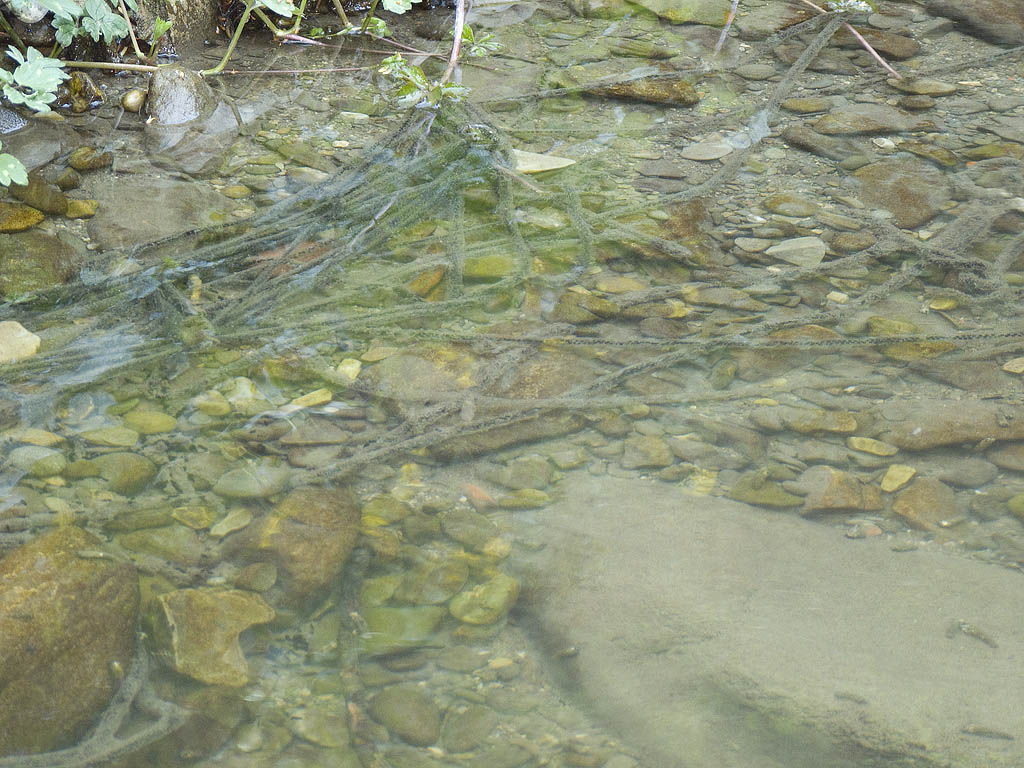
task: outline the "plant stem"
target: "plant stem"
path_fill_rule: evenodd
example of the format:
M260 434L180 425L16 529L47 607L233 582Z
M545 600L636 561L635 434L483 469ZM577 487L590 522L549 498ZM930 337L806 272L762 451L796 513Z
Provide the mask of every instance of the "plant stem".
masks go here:
M843 25L858 41L876 61L880 64L897 79L902 79L902 76L886 62L882 56L873 48L861 34L848 23L844 21ZM821 14L830 13L809 0L798 0L805 5Z
M372 4L369 10L364 18L361 28L360 33L365 35L370 20L373 16L380 0L373 0Z
M64 61L63 66L70 68L97 69L116 71L153 72L161 68L154 65L97 62Z
M24 54L28 51L24 43L17 34L6 18L0 12L0 29L7 33L18 49Z
M457 0L455 22L453 32L453 42L448 64L440 82L445 83L449 81L453 74L459 58L466 13L466 4L465 0Z
M332 0L333 5L336 12L339 16L342 22L346 27L350 26L350 23L345 11L340 0Z
M133 48L138 60L143 61L147 60L145 56L142 53L137 40L134 29L123 0L118 0L119 9L122 16L126 22Z
M215 75L219 74L224 68L232 53L240 37L241 33L251 14L255 5L256 0L247 0L244 10L237 24L233 35L229 42L227 51L221 61L213 68L199 72L200 76Z

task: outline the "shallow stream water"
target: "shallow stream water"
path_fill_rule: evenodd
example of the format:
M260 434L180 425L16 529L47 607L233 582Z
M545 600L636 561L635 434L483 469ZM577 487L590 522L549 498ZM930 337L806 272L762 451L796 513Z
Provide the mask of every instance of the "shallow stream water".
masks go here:
M0 368L4 463L0 469L0 641L0 717L9 729L0 768L44 766L646 766L1000 766L1024 761L1024 701L1014 674L1024 651L1020 567L1024 560L1024 329L1019 306L1024 274L1024 102L1019 50L987 41L916 4L893 2L855 20L904 78L895 81L852 39L780 1L741 2L736 25L716 52L728 3L700 2L704 23L676 24L625 2L477 4L474 31L492 30L504 50L459 67L467 99L440 109L397 108L377 67L383 43L271 48L261 39L242 45L231 66L250 73L222 76L201 121L167 130L114 106L135 78L106 79L106 106L3 138L55 179L80 145L112 153L111 165L84 171L69 197L98 202L94 216L51 215L23 233L0 235L1 316L38 337L39 348ZM395 21L397 38L421 50L444 50L448 17L434 10ZM97 609L67 613L59 630L18 586L38 579ZM93 712L77 711L56 689L61 663L90 670ZM48 744L20 736L37 721L78 722ZM117 613L124 642L93 643ZM184 59L186 68L211 67L221 49ZM436 76L444 61L410 57ZM27 721L9 715L16 695Z

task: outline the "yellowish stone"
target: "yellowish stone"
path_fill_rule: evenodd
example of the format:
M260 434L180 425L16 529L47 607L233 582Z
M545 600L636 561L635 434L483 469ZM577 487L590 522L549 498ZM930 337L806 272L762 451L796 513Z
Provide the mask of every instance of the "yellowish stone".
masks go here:
M372 345L370 349L363 354L360 359L364 362L377 362L397 354L400 350L396 347L380 345Z
M247 526L252 520L252 515L251 511L244 507L233 507L223 518L210 528L210 534L218 538L221 538L234 531L239 530Z
M83 432L80 436L87 442L97 445L112 447L133 447L138 443L139 433L126 427L112 426Z
M513 149L512 154L516 164L515 171L526 174L533 174L563 168L576 163L574 160L560 157Z
M886 492L893 492L907 484L916 473L916 469L907 465L895 464L889 467L881 482L881 489Z
M176 508L172 513L172 517L179 522L195 530L202 530L211 526L216 518L215 512L212 508L202 505L191 505Z
M300 407L314 407L327 404L333 399L333 393L325 388L321 388L296 398L291 401L292 405Z
M634 278L618 275L610 275L598 278L595 284L597 290L607 293L616 294L634 291L644 290L647 286L642 282Z
M1024 357L1018 357L1008 361L1001 367L1004 371L1015 374L1020 374L1024 373Z
M896 446L877 440L865 437L852 436L847 438L847 444L849 448L878 456L891 456L898 452L898 448Z
M686 303L680 300L679 299L666 299L665 303L672 309L668 317L674 319L688 316L692 310Z
M125 426L142 434L159 434L174 431L177 425L177 421L173 416L157 411L146 411L141 410L130 412L124 415L123 420Z
M337 373L344 379L350 382L354 382L358 377L361 370L362 363L358 360L353 358L345 358L336 368Z
M223 416L231 413L231 406L222 393L211 390L194 397L191 401L191 405L202 413L208 416Z
M950 297L936 297L929 302L929 309L940 311L949 311L957 308L959 305L958 301L954 298Z
M39 446L50 447L65 441L63 437L44 430L33 428L27 428L15 434L14 438L19 442Z
M891 345L883 349L883 354L888 358L901 361L912 361L936 357L957 348L953 342L939 341L933 342L904 342Z
M99 204L97 200L93 199L68 199L68 205L66 214L67 218L75 219L90 218L96 214Z
M0 363L7 363L16 362L34 356L39 348L41 341L40 337L24 328L21 324L15 321L2 321L0 325Z

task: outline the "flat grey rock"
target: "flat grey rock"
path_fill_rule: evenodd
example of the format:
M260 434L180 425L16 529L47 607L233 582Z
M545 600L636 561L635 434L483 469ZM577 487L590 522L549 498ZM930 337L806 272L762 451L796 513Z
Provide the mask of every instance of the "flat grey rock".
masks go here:
M542 648L565 692L615 733L652 768L716 767L775 768L802 766L1018 766L1024 763L1024 688L1019 682L1024 636L1020 631L1024 595L1019 573L928 545L913 551L894 552L886 538L848 539L839 528L716 498L693 495L674 485L580 474L567 477L560 486L563 499L537 515L531 535L547 545L530 557L519 619Z

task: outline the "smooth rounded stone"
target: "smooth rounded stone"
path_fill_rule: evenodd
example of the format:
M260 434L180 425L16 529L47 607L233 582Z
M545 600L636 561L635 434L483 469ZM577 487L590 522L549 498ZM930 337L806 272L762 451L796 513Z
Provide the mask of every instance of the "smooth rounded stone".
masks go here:
M807 494L804 498L804 513L841 511L846 510L869 511L881 510L883 506L878 487L865 484L851 474L831 467L820 465L805 470L794 484Z
M911 527L927 531L937 531L944 527L943 524L959 516L955 496L952 490L938 479L927 477L917 479L898 494L892 505L892 509Z
M909 94L901 97L898 101L898 106L906 110L921 111L933 108L937 103L933 97L924 95L915 95Z
M955 401L935 398L922 398L913 404L903 403L899 408L884 402L879 408L880 414L889 424L889 429L878 437L905 450L922 451L941 446L974 443L988 439L1003 441L1024 440L1024 420L1011 419L1007 422L1002 408L995 402L967 399Z
M1024 443L1010 443L990 449L985 456L999 468L1014 471L1024 472Z
M118 544L130 551L144 553L169 562L191 567L198 565L204 554L203 544L196 532L182 525L176 524L159 527L149 527L123 534L117 537Z
M531 488L524 488L501 496L498 500L498 506L504 509L535 509L542 508L551 501L550 494L540 490ZM492 546L487 550L495 555L497 549Z
M109 489L121 495L135 495L144 489L156 475L157 467L150 459L138 454L127 452L117 452L97 456L93 461L101 477L107 480Z
M890 761L916 762L923 748L933 762L967 768L992 768L992 753L976 735L963 733L965 710L970 720L1018 735L1014 714L1024 707L1017 666L1024 642L1019 632L1019 573L934 546L896 553L885 536L849 540L833 527L716 498L687 496L671 485L607 477L568 477L564 497L545 516L538 537L547 543L523 565L531 571L530 598L520 610L521 626L541 648L580 647L581 653L553 662L559 686L647 768L678 768L680 754L696 765L731 766L742 753L742 765L868 766L881 749ZM952 618L973 623L999 643L996 650L961 632L946 636ZM621 500L626 497L644 506L646 523L642 528L623 528ZM700 636L700 651L688 654L686 665L664 648L676 646L681 632ZM1018 739L998 741L999 763L1020 764L1024 750ZM863 649L885 649L885 663L864 663ZM780 722L786 722L785 753L781 763L775 740ZM836 690L857 696L856 703L836 706ZM851 736L866 750L862 759L849 751ZM821 610L822 594L843 595ZM813 584L816 588L795 590L793 584ZM722 569L722 553L728 551L728 568ZM709 700L725 707L708 711ZM637 627L651 627L638 638Z
M1024 45L1024 8L1015 0L927 0L926 5L928 12L934 15L947 17L961 24L970 32L993 42L1012 45Z
M804 497L786 492L779 483L772 480L763 471L750 471L741 475L728 491L728 497L735 500L754 505L778 508L801 506Z
M127 112L136 113L140 112L145 103L149 93L144 89L135 88L127 91L123 94L120 100L121 105Z
M69 199L66 213L66 217L70 219L83 219L90 218L96 215L99 207L98 201L93 199Z
M177 421L174 417L164 413L155 411L131 411L123 416L122 420L125 426L143 435L158 434L174 431L177 425Z
M583 90L589 94L611 98L674 106L691 106L699 102L700 96L690 81L683 74L675 77L641 77L607 85L586 85Z
M300 738L317 745L330 748L347 747L350 743L350 736L347 723L347 717L339 712L327 711L317 706L308 706L299 710L290 712L286 722L289 730Z
M784 100L780 105L783 109L801 114L807 114L827 111L832 108L833 104L832 100L821 97L795 97Z
M617 316L621 311L618 305L614 302L590 293L582 293L567 290L560 295L550 316L554 321L578 324L592 323Z
M531 152L523 150L513 149L512 154L515 161L515 171L526 174L535 174L563 168L575 164L576 161L572 159Z
M45 217L42 212L30 206L21 203L5 202L0 202L0 233L20 232L29 229L42 221Z
M888 85L907 94L935 96L943 96L955 93L958 87L954 84L930 78L922 77L915 78L890 79L886 81Z
M673 24L700 24L718 27L723 26L730 11L730 0L636 0L635 4L654 13L659 17Z
M491 541L499 536L499 530L487 517L464 507L454 507L440 514L440 520L442 528L448 537L469 549L476 552L482 551Z
M426 645L432 641L447 611L441 606L400 606L372 605L363 609L362 614L367 626L367 631L361 639L361 650L369 656L378 656L404 652Z
M291 471L288 467L267 462L258 462L244 467L227 470L214 484L213 490L217 495L232 499L255 499L266 498L282 491L287 485Z
M129 563L110 557L82 557L81 552L101 552L101 540L75 527L60 527L27 543L0 560L0 637L4 638L0 660L0 754L45 752L77 742L110 700L119 681L111 668L114 662L127 671L133 655L139 598L137 573Z
M888 59L903 60L908 59L918 54L921 49L921 44L911 37L880 29L864 28L861 32L861 37L857 38L846 27L840 27L833 39L833 43L842 47L861 49L863 44L861 40L865 40L879 53Z
M669 466L675 462L675 457L668 443L660 437L653 435L644 435L627 438L624 442L624 448L620 463L624 469L657 468Z
M688 145L681 150L680 156L688 160L701 161L710 161L717 160L729 154L734 151L735 147L727 142L723 141L717 141L711 140Z
M547 457L539 454L532 454L515 458L502 467L494 468L490 471L485 472L487 479L511 489L542 489L550 485L554 476L554 469Z
M922 226L940 213L952 196L947 177L930 163L914 158L884 159L864 166L853 173L860 184L860 198L864 203L885 209L892 213L896 225L907 230Z
M253 381L245 377L236 377L226 385L220 388L225 398L230 404L233 411L248 416L255 416L273 408L272 403L261 393Z
M844 135L889 134L926 128L921 119L906 114L888 105L864 103L833 108L829 113L815 121L812 126L816 132L827 135Z
M208 83L200 76L180 65L162 66L151 76L148 95L148 112L153 122L159 125L179 125L193 121L212 111L216 98Z
M499 717L493 709L482 704L472 704L462 709L449 708L442 725L441 738L447 752L456 753L469 752L482 744L498 725Z
M24 203L45 213L59 215L64 215L67 210L67 199L63 192L56 186L48 183L45 179L33 172L28 175L28 184L24 185L11 183L8 188L12 196Z
M739 66L733 70L733 73L747 80L756 81L768 80L777 74L776 69L773 65L753 63Z
M216 510L211 507L203 505L186 505L175 508L172 513L172 518L182 524L194 530L204 530L210 527L216 519Z
M996 478L998 474L998 468L995 464L979 457L962 457L950 460L943 460L929 472L939 480L950 485L963 488L976 489L987 484Z
M252 626L269 622L276 616L274 610L257 595L247 591L210 588L176 590L156 597L157 606L154 621L154 641L164 654L165 661L177 672L206 684L239 687L249 683L249 669L238 639L240 633Z
M440 736L441 726L441 711L433 698L419 687L408 685L402 685L388 688L373 696L368 703L368 711L371 717L405 742L414 746L426 747L435 744Z
M622 18L635 12L634 7L626 0L568 0L568 6L574 13L585 18L593 18L613 20Z
M818 132L803 123L790 125L783 129L781 136L786 143L816 155L840 162L858 154L858 147L848 140L826 135Z
M896 446L877 440L871 438L855 436L847 437L847 446L852 449L878 456L891 456L896 454L899 450Z
M875 244L876 240L875 236L869 232L840 232L831 241L829 245L835 251L841 253L857 253L866 249Z
M880 486L883 491L888 492L893 492L903 487L915 476L917 472L916 468L907 465L897 464L892 464L887 470L881 481Z
M245 533L244 543L252 545L264 556L270 558L283 573L285 590L290 601L301 603L319 597L336 583L353 548L359 531L360 511L353 495L346 489L318 488L300 488L288 494L260 524L252 526Z
M771 212L790 217L803 218L813 215L820 209L817 204L798 195L788 192L782 192L771 196L764 201L764 206Z
M12 466L34 477L48 477L61 474L67 465L66 459L62 453L48 447L27 445L15 448L8 453L7 460Z
M208 416L215 417L225 416L231 412L231 405L221 393L214 390L210 390L194 397L189 402L191 406L200 412Z
M827 249L826 244L818 236L808 236L789 239L772 246L765 251L766 254L800 267L807 268L816 266L822 262Z
M762 252L772 245L772 241L764 238L748 237L737 237L734 241L737 247L746 252L751 253L758 253Z
M500 573L487 581L461 593L452 598L449 604L449 610L454 617L467 624L482 625L494 624L505 616L514 605L519 596L519 581L506 574Z
M139 439L139 433L126 427L118 426L110 426L81 432L79 436L88 443L106 447L115 447L130 448L135 446Z
M468 566L464 561L449 558L440 562L429 561L417 564L411 571L407 572L393 594L394 599L404 602L421 605L437 605L446 602L463 588L469 576Z
M68 164L75 170L81 172L96 170L110 166L113 160L113 156L111 152L99 152L94 147L84 146L73 151L68 159Z
M40 337L26 329L16 321L8 320L0 322L0 363L10 363L29 358L35 355L41 343Z

